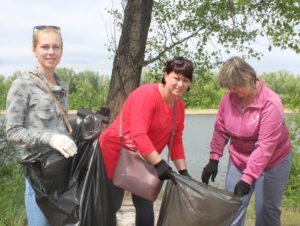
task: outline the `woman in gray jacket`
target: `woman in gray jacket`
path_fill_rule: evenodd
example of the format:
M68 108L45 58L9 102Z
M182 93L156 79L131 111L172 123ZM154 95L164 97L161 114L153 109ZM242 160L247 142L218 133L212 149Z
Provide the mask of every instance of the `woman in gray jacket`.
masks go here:
M55 74L55 70L60 61L63 51L63 43L60 28L56 26L40 25L42 26L35 26L33 30L33 45L32 49L34 54L37 59L37 67L33 72L27 73L16 79L11 86L7 96L6 117L6 131L8 140L17 146L21 151L20 155L21 159L25 159L37 153L43 151L43 147L48 146L58 151L66 158L73 156L77 151L76 145L68 135L68 131L64 123L60 108L43 85L36 81L40 79L52 92L66 113L67 113L67 88L63 81ZM29 181L25 179L26 186L25 193L25 200L26 212L29 226L49 226L48 221L38 206L35 199L35 193Z

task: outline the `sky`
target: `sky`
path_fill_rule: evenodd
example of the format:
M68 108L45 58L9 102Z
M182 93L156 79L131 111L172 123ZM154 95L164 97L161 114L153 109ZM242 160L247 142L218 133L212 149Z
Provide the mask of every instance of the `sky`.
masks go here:
M64 42L64 54L58 67L65 67L74 69L77 72L87 70L91 70L104 75L111 75L113 56L108 51L106 46L108 43L112 26L111 19L106 10L120 5L121 0L87 0L85 1L73 0L0 0L0 75L10 76L16 71L21 71L32 70L36 64L36 60L32 53L32 30L34 25L56 25L61 27L62 34ZM274 49L270 52L267 51L267 46L259 47L265 55L259 60L253 59L247 60L255 69L259 73L285 70L300 76L300 56L289 50L283 51L278 49Z

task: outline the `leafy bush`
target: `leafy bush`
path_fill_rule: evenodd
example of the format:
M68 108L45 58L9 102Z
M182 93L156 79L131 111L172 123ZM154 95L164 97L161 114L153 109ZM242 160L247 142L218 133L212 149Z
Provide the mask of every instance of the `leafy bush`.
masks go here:
M266 73L262 75L262 77L266 84L268 84L275 92L279 94L283 103L285 107L289 109L293 109L299 107L300 99L300 78L299 76L295 76L285 71L278 71L280 72L272 73Z
M300 210L300 152L299 154L300 146L300 115L298 114L294 114L290 116L289 115L288 121L292 143L292 163L291 170L289 176L289 182L285 192L284 200L284 204L288 207L290 207L297 210Z
M0 179L0 200L1 198L0 207L0 226L19 226L24 225L25 214L24 201L24 178L22 166L17 163L16 156L17 156L16 151L12 146L12 145L7 142L6 137L3 126L4 124L4 120L0 120Z

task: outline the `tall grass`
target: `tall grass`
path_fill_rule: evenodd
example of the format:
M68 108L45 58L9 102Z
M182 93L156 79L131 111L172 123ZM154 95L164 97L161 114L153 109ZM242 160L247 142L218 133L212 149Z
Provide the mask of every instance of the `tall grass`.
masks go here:
M299 210L287 207L286 206L284 203L282 207L281 218L281 226L300 226L300 212ZM247 212L245 224L245 226L254 226L255 224L255 215L254 202L254 198L252 197L251 201L248 207Z
M287 122L289 127L290 135L292 143L292 161L291 170L289 176L289 181L284 196L284 205L289 208L294 209L300 212L300 114L296 113L289 116ZM300 220L299 222L298 226L299 224L300 226Z
M0 226L23 226L25 218L24 197L24 180L23 171L21 166L16 164L6 165L0 168L0 201Z

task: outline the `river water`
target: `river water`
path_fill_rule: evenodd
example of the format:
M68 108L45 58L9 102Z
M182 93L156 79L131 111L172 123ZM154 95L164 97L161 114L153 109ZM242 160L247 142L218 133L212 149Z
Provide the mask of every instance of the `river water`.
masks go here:
M191 176L197 180L201 180L201 175L203 167L207 164L209 160L210 144L210 140L213 133L214 123L216 116L215 114L200 115L186 115L185 120L185 127L183 137L184 146L186 155L186 160L188 169ZM224 154L219 163L219 167L218 174L216 178L214 183L210 182L211 185L220 187L224 187L225 178L228 162L228 152L225 148ZM166 158L167 150L164 150L163 157Z

